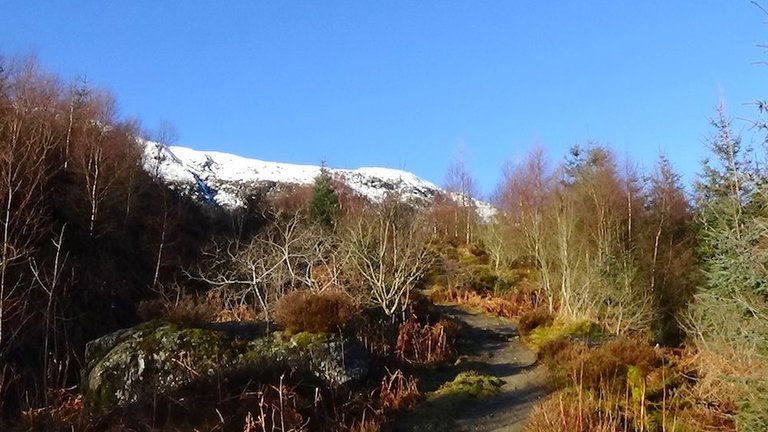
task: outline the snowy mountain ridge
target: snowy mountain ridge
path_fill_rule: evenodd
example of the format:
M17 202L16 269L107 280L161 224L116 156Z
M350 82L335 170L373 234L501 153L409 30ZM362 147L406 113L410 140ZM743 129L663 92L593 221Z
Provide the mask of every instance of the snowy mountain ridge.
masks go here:
M312 185L321 168L320 166L273 162L241 157L236 155L213 151L200 151L180 146L166 146L150 141L144 141L143 165L146 171L160 178L173 187L179 187L199 192L204 200L228 208L236 208L244 205L243 192L250 187L266 184ZM374 202L381 202L389 192L398 193L404 200L427 201L447 192L430 182L422 179L412 173L396 169L373 167L363 167L355 169L327 169L333 178L346 184L353 192ZM489 204L475 199L475 205L481 218L490 218L497 211ZM461 196L453 196L456 201Z

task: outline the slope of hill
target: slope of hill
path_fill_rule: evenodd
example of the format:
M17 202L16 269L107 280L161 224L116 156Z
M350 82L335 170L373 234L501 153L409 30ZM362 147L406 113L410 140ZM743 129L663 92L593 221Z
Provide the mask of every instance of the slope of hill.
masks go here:
M173 187L189 191L197 191L205 201L229 208L236 208L243 205L243 199L249 188L281 184L311 185L320 171L320 166L279 163L246 158L230 154L211 151L200 151L180 146L166 146L150 141L144 141L144 168L151 174L162 179ZM356 169L328 169L333 178L347 185L353 192L374 202L379 202L389 193L397 193L406 200L426 202L446 192L437 186L408 172L395 169L372 167L364 167ZM480 216L487 219L496 211L490 204L475 199L475 205Z

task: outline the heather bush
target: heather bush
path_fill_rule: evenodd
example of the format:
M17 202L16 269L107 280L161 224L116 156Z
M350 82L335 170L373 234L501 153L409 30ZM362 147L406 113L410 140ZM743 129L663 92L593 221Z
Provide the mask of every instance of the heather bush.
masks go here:
M196 326L212 322L214 321L220 308L210 302L208 297L193 295L184 295L174 302L157 299L153 299L141 301L137 308L137 315L144 320L161 319L178 325L184 327Z
M276 321L288 331L292 333L305 331L310 332L324 332L345 330L358 309L346 295L340 292L330 292L314 293L307 291L296 291L286 295L279 300L276 306L274 316Z
M525 313L519 317L518 328L521 335L528 335L533 330L538 327L551 325L554 321L554 315L546 309L538 308Z

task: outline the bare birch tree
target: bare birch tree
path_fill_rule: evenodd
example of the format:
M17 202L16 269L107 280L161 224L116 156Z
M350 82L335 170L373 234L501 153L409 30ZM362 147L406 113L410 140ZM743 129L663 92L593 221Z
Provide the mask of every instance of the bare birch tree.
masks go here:
M19 321L25 319L24 309L26 304L25 294L31 282L26 279L21 268L33 254L44 232L45 204L46 195L45 186L49 173L46 164L55 144L53 125L50 116L54 109L57 92L54 80L47 81L40 73L31 59L10 66L5 83L5 90L8 100L2 101L0 117L0 193L2 240L0 247L0 352L23 327ZM8 329L7 324L15 320L17 324Z
M463 241L468 244L471 242L474 228L477 222L477 214L475 200L478 194L477 185L467 169L463 149L460 148L448 169L446 176L444 187L451 194L451 198L456 202L454 220L455 218L455 230L454 235L457 239L463 236Z
M411 291L430 269L434 259L429 247L430 238L424 217L405 204L401 203L398 197L390 197L357 220L348 230L348 239L353 263L369 290L369 300L383 309L388 316L392 316L399 310L403 311Z

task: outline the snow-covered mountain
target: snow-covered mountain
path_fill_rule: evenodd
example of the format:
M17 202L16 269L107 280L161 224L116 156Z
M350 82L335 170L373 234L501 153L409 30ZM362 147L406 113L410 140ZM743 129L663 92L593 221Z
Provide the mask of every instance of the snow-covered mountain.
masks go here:
M311 185L320 171L320 166L282 163L257 160L220 152L195 150L179 146L166 146L150 141L144 141L143 165L146 171L162 179L172 187L198 192L206 201L228 208L236 208L243 205L244 192L251 188L268 185L292 184L297 185ZM353 192L374 202L379 202L389 193L397 193L405 200L426 201L446 192L434 184L405 171L386 168L364 167L352 170L327 168L333 178L347 185ZM488 218L496 212L490 204L480 201L475 201L478 212L482 218Z

